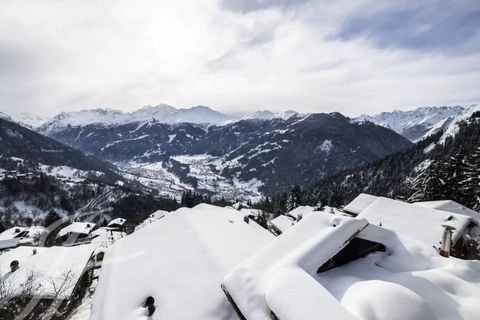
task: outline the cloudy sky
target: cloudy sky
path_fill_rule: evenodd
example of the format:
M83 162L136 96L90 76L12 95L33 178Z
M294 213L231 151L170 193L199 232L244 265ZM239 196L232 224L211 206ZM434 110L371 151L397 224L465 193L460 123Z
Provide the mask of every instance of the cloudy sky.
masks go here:
M31 112L47 116L66 110L76 110L95 107L111 107L128 111L146 105L165 103L180 107L206 105L228 113L246 113L259 109L278 111L292 108L304 112L322 112L339 111L348 115L354 115L426 105L470 104L480 101L480 2L476 0L426 0L418 1L324 0L141 0L1 0L0 6L0 111L8 113Z

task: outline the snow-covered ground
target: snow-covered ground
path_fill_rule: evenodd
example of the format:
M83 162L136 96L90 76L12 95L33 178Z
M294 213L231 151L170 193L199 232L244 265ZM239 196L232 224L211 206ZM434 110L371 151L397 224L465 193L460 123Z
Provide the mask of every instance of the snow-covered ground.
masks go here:
M125 178L138 181L144 185L159 191L159 195L169 197L173 197L178 200L180 199L183 193L188 190L193 190L193 187L185 183L181 182L179 178L174 173L170 172L166 166L164 166L163 162L149 163L138 163L133 162L126 164L119 164L119 165L123 171L122 174Z
M196 188L188 183L182 182L179 177L172 172L169 164L164 162L144 163L131 162L129 163L117 164L122 167L124 178L135 180L151 188L158 190L160 195L174 197L179 200L184 192L188 190L209 193L213 194L220 198L222 196L228 200L234 200L239 199L257 201L263 196L259 188L264 184L255 178L249 181L244 181L234 177L230 179L218 174L226 167L232 165L232 161L225 161L220 158L205 154L199 155L181 155L172 157L173 160L189 166L189 172L187 176L197 179L198 185Z
M40 164L40 169L46 174L57 178L63 180L67 180L75 182L80 182L84 181L87 177L92 175L101 176L104 174L98 171L85 171L77 169L67 166L52 166Z

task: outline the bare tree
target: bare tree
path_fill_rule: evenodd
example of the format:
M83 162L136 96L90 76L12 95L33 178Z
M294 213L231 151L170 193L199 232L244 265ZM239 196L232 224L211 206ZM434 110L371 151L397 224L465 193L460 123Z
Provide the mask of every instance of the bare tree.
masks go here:
M8 277L4 275L2 276L1 269L0 271L0 308L2 308L3 309L6 304L15 296L14 292L15 292L14 288L11 282L9 280L8 282Z
M53 301L46 313L43 319L49 319L55 315L61 314L60 308L64 300L67 293L74 288L75 284L74 277L74 273L70 270L66 270L59 275L55 277L51 277L46 280L50 285L51 292L48 292L52 295Z
M38 282L39 276L32 271L27 274L27 278L20 286L16 285L14 281L10 281L11 274L6 274L0 277L0 307L2 310L2 317L6 319L17 319L21 314L30 312L26 308L31 300L42 286Z

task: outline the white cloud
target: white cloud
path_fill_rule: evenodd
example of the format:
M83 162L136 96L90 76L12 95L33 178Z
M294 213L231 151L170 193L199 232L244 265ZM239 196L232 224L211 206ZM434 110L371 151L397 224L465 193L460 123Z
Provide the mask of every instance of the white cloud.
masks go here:
M129 110L148 104L168 103L176 106L207 105L225 112L236 113L268 108L277 111L290 108L311 112L339 111L349 115L382 111L389 108L422 105L469 103L480 98L475 85L480 79L480 55L473 53L451 56L442 53L390 47L378 48L367 38L358 37L342 41L335 36L349 17L372 7L364 6L371 1L340 2L304 1L294 6L292 1L284 1L282 6L263 6L252 11L229 10L215 1L178 0L174 1L113 1L3 0L0 7L0 110L8 113L31 112L50 115L59 111L95 107L112 107Z

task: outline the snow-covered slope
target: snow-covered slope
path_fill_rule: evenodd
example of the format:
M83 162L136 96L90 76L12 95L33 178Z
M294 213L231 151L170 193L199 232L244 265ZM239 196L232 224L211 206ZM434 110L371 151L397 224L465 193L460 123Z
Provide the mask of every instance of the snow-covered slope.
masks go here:
M227 121L235 119L234 117L227 115L204 106L198 106L190 108L177 108L165 104L156 106L147 106L133 112L125 113L119 110L111 109L94 109L71 112L62 112L40 126L39 131L43 133L51 133L60 130L69 126L75 127L84 126L91 124L118 125L134 122L142 122L154 119L162 123L187 123L210 124L221 124Z
M444 143L447 138L455 136L458 132L460 124L463 122L469 122L473 114L480 112L480 105L473 105L466 108L461 113L454 117L450 117L437 125L431 128L427 135L435 133L439 130L444 131L439 141L440 143Z
M36 128L42 125L47 119L31 113L22 113L18 115L8 115L4 113L0 112L0 118L10 121L15 122L21 125L33 129L31 128Z
M223 125L242 120L250 120L255 119L260 120L287 119L291 117L301 115L297 112L292 110L276 113L266 110L257 111L251 114L241 117L232 116L217 111L205 106L197 106L189 108L177 108L164 104L154 106L146 106L135 111L126 113L119 110L106 108L88 109L70 112L63 112L55 116L47 121L39 117L33 115L25 114L17 118L11 117L16 121L27 126L38 128L41 133L48 134L60 131L68 126L75 127L85 126L90 124L119 125L136 122L144 122L152 120L162 123L170 124L185 123ZM3 117L9 117L7 114Z
M293 116L301 116L303 115L293 110L288 110L283 112L277 113L272 112L268 110L259 110L261 111L256 111L241 118L241 120L249 120L253 119L262 120L271 120L277 118L283 119L287 119Z
M432 128L436 128L445 122L448 118L454 118L460 115L465 111L465 107L459 106L445 106L441 107L421 107L414 110L406 111L402 111L396 110L392 112L384 112L372 116L368 115L363 115L354 119L354 121L369 121L382 126L389 128L414 142L421 140L429 134Z

